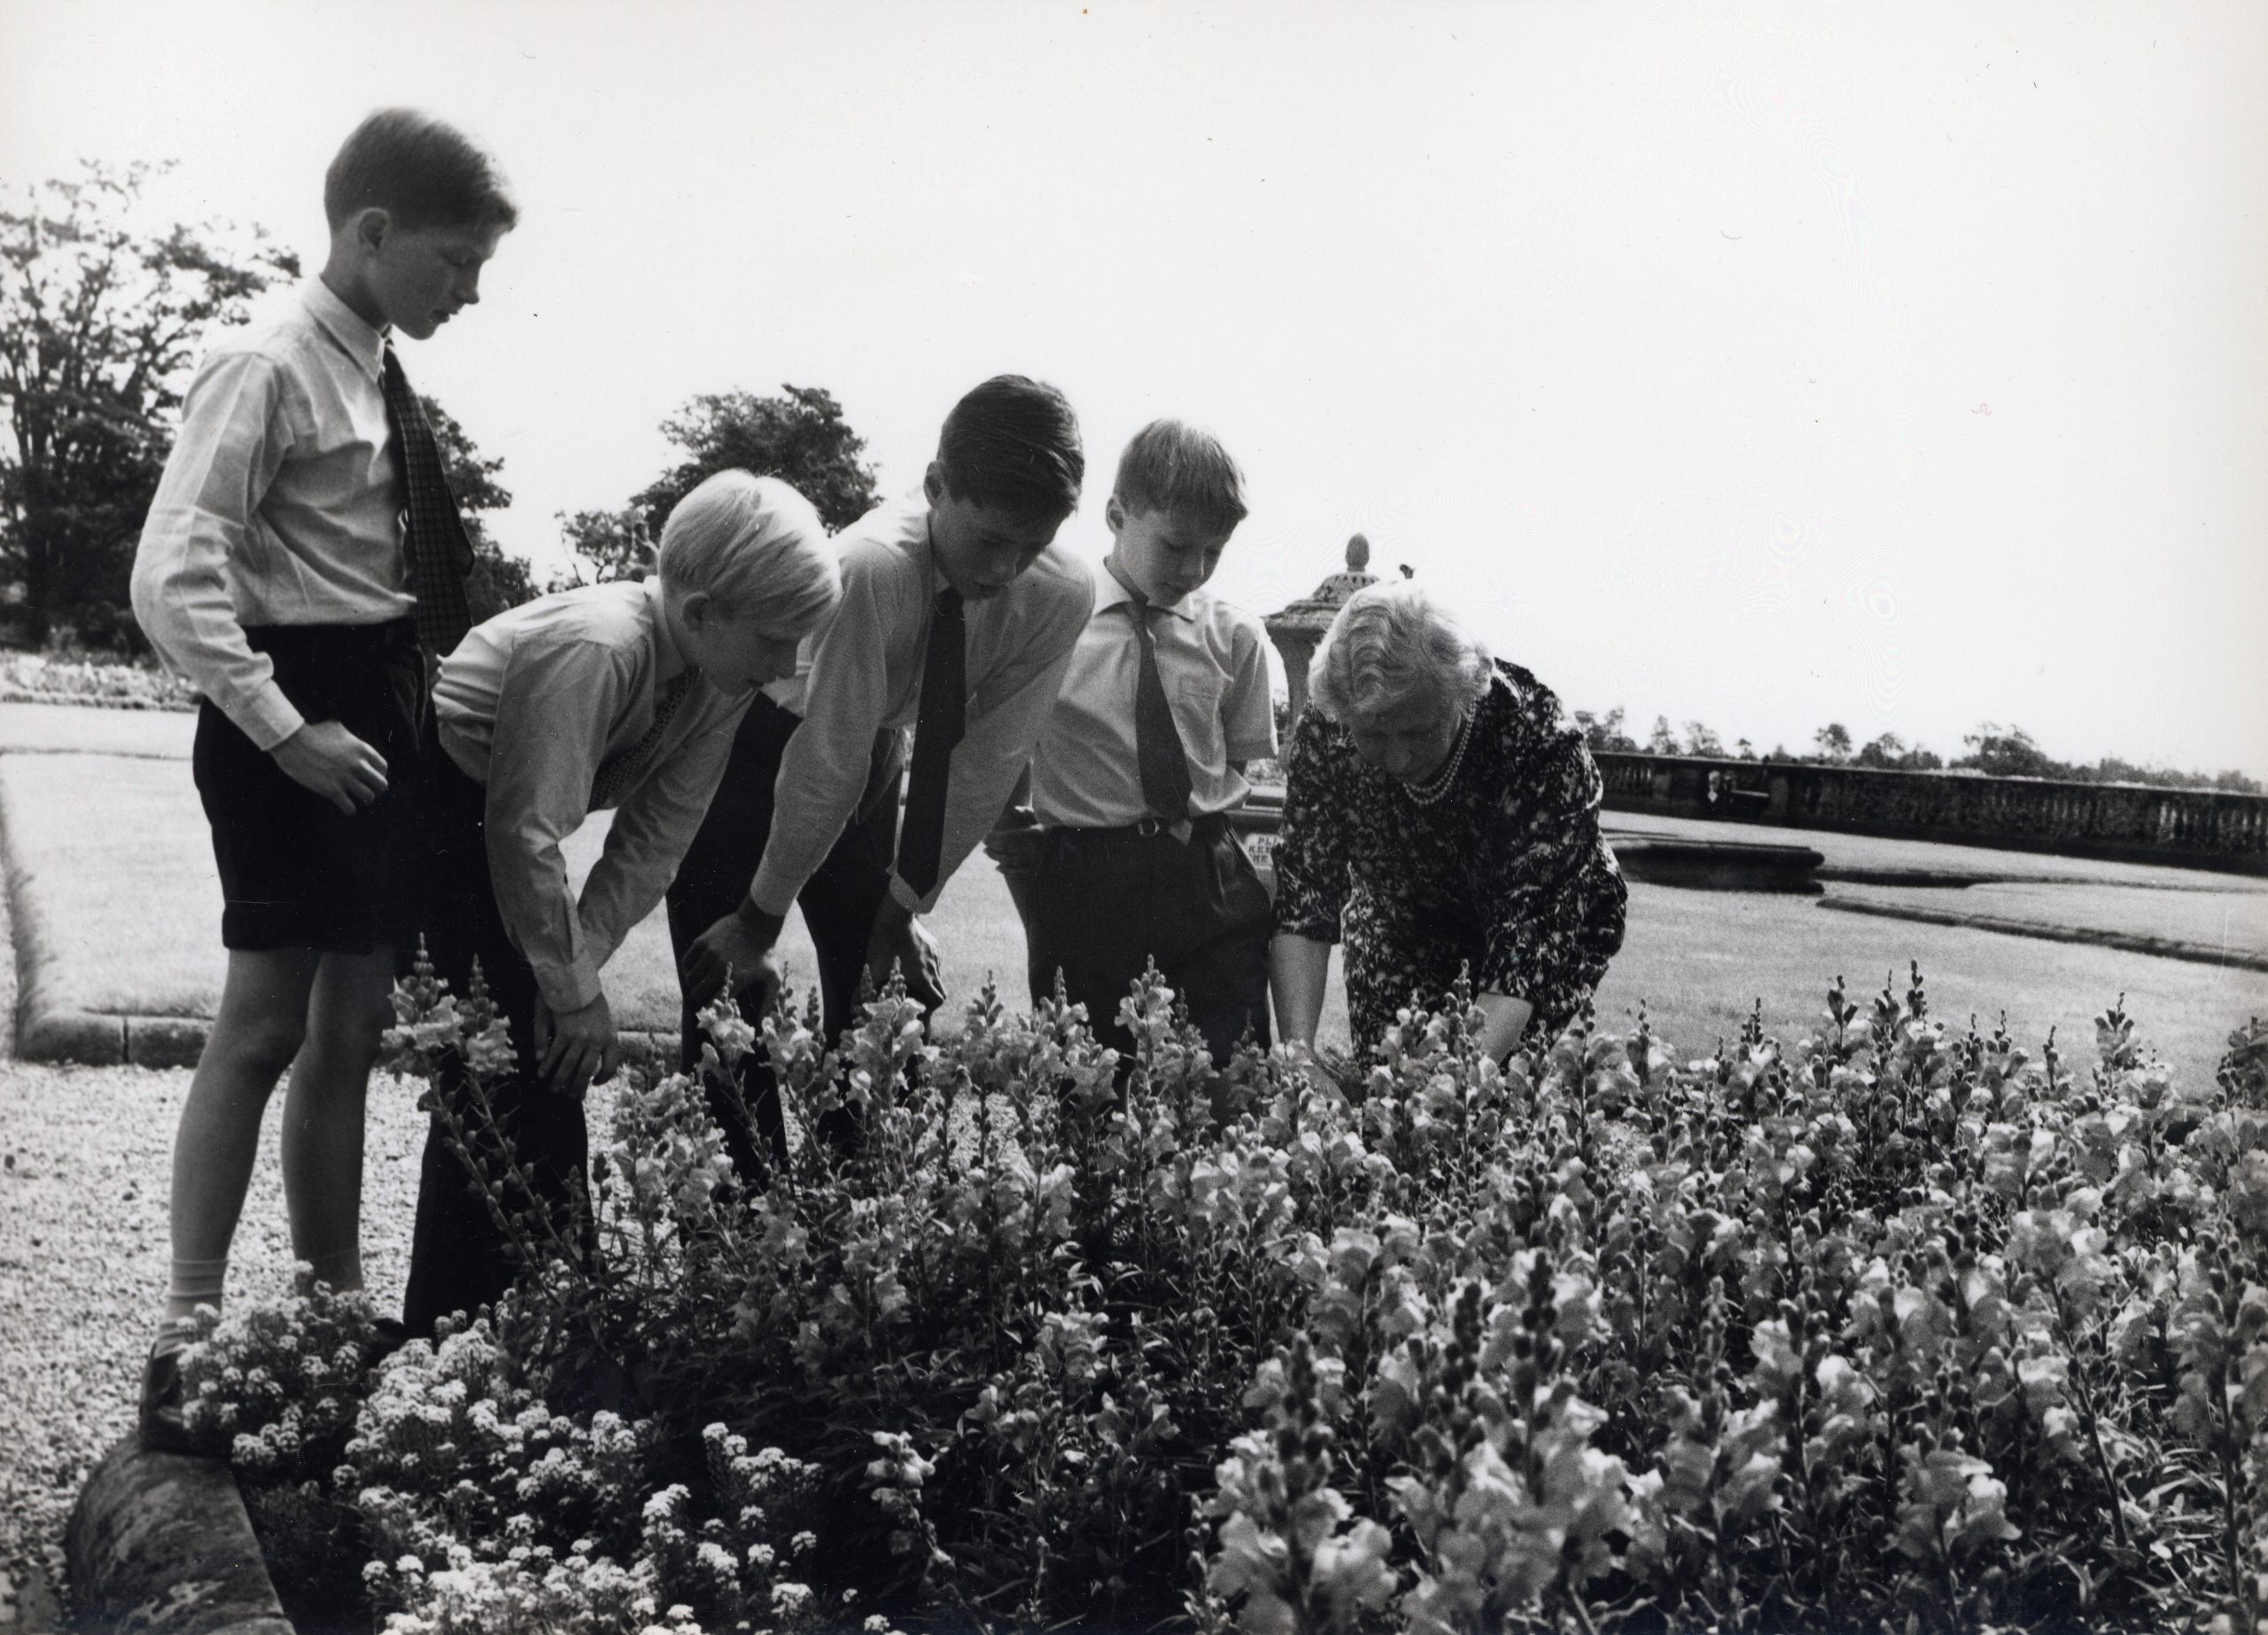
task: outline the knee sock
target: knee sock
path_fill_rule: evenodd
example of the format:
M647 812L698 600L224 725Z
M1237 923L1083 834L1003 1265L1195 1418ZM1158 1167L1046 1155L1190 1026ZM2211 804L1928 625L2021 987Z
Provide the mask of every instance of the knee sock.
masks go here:
M217 1308L221 1305L228 1261L225 1256L215 1259L201 1260L175 1257L171 1260L170 1281L165 1304L165 1316L169 1328L192 1317L200 1304Z

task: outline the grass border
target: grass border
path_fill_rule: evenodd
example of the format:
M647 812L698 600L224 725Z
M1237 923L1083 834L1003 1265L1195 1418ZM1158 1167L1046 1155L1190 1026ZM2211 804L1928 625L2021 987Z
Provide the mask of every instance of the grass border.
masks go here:
M1988 915L1862 900L1829 894L1818 900L1817 907L1845 913L1992 932L2041 940L2101 946L2120 951L2218 967L2268 971L2268 954L2200 944L2181 939L2099 929L2075 928Z

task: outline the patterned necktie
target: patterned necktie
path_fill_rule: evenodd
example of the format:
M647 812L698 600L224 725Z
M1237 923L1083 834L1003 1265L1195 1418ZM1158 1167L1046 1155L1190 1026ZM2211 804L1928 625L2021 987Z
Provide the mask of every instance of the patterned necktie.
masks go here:
M911 889L925 898L936 884L939 873L951 752L964 736L966 704L966 641L961 595L949 588L938 593L926 653L905 815L897 855L897 872Z
M646 765L658 747L666 728L700 673L689 666L659 691L656 699L651 724L639 740L605 760L594 776L590 804L593 810L612 806Z
M1145 800L1151 813L1169 825L1186 820L1192 785L1185 752L1158 668L1154 638L1149 620L1153 607L1138 596L1129 603L1141 653L1137 684L1135 716L1137 755Z
M420 643L438 657L450 653L471 625L464 578L472 563L472 549L454 495L448 486L433 432L390 344L384 351L383 391L395 458L405 490L404 549L409 588L416 600L415 619Z

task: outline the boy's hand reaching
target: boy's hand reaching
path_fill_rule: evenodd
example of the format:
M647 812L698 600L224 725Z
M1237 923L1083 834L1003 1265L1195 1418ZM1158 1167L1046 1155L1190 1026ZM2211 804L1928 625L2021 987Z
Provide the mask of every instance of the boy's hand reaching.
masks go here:
M751 909L751 913L734 912L722 916L688 946L680 965L680 982L686 999L696 1009L711 1002L730 977L736 992L757 985L760 999L779 985L779 972L770 954L779 930L778 923L760 923Z
M308 721L269 751L281 769L296 782L315 793L349 816L376 802L387 790L387 765L381 753L336 720Z
M539 993L535 1011L535 1041L540 1072L555 1092L581 1098L592 1082L603 1082L611 1077L621 1061L620 1043L606 997L602 993L588 1004L575 1010L555 1014Z
M937 944L915 915L886 894L875 917L867 950L867 967L878 993L887 982L893 967L903 972L908 996L930 1011L942 1005L945 999Z

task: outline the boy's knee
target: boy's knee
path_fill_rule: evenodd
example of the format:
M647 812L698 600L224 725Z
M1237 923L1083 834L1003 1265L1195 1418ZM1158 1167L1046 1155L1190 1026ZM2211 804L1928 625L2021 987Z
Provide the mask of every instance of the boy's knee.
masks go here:
M306 1040L307 1028L304 1016L280 1010L261 1013L238 1013L214 1028L206 1050L233 1060L248 1071L272 1080L290 1066Z

